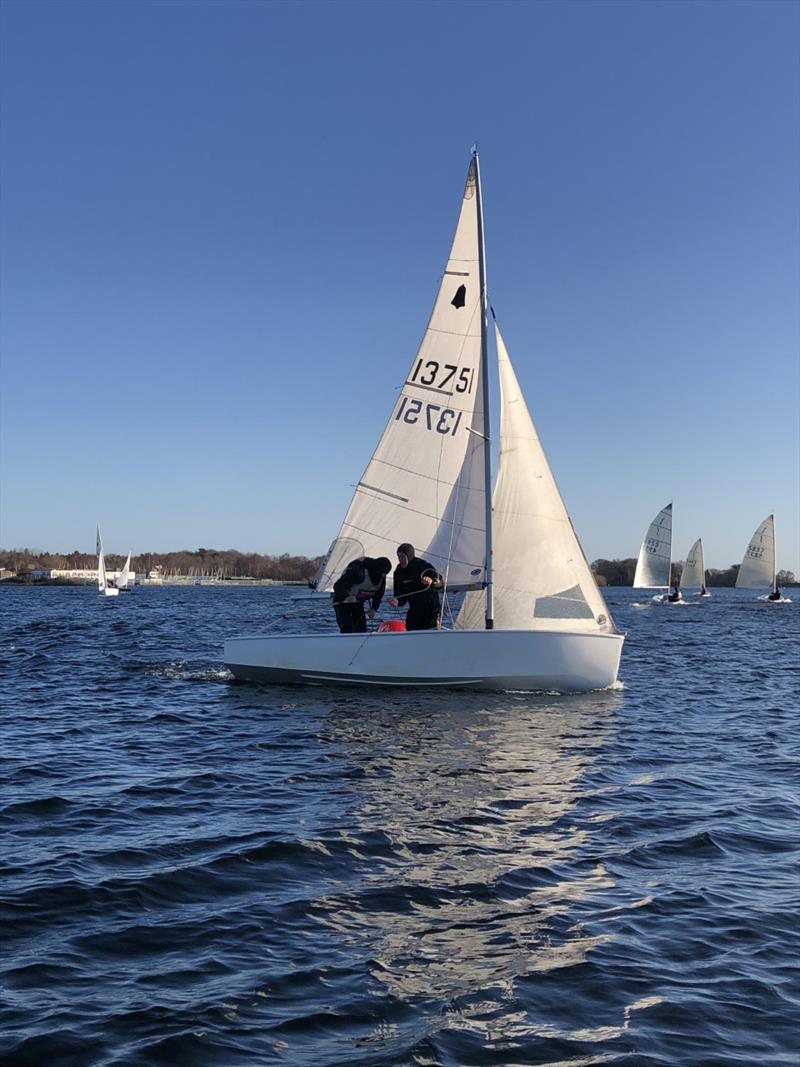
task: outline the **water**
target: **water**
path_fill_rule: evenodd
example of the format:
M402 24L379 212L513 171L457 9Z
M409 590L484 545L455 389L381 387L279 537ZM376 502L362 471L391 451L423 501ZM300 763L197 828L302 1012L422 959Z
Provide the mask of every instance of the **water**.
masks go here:
M232 684L220 660L223 636L276 626L279 631L329 624L328 613L289 589L144 588L107 602L90 589L5 587L0 591L2 736L0 910L5 946L1 959L0 1062L11 1065L316 1065L629 1065L633 1067L711 1067L794 1064L798 1047L797 637L800 603L768 605L727 589L684 607L654 607L644 593L611 589L608 604L627 637L618 691L571 697L437 692L414 694L256 687Z

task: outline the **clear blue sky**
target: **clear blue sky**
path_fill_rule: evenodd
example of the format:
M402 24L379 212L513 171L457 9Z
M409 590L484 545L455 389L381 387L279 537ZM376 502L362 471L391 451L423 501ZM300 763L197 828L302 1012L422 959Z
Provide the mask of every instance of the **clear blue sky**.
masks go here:
M382 429L424 329L451 239L472 141L479 142L484 186L490 295L535 419L588 558L634 556L653 514L674 499L676 559L701 535L709 567L739 561L753 529L775 512L779 565L799 573L798 482L800 223L798 147L800 5L792 2L502 3L16 2L2 3L2 546L92 551L97 521L109 552L211 547L314 555L326 550Z

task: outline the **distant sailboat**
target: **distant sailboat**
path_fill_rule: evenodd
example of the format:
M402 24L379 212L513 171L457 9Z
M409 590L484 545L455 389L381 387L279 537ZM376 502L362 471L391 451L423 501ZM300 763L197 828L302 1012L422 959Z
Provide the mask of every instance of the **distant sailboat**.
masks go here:
M130 571L131 557L130 551L124 565L123 569L119 574L115 582L116 587L121 592L127 592L131 591Z
M100 594L108 597L119 595L119 590L114 584L110 582L107 576L103 546L100 532L98 525L97 532L96 550L98 559L98 590Z
M775 567L775 548L774 517L771 513L756 529L746 549L736 580L735 588L770 590L769 594L758 599L777 601L783 600L778 584Z
M670 590L671 584L672 502L660 510L651 523L640 548L633 584L634 588L665 588ZM662 601L681 599L679 589L676 596L670 593L653 598Z
M707 590L705 582L705 572L702 539L697 539L691 548L684 563L679 586L683 589L699 587L700 591L698 595L708 598L711 594Z

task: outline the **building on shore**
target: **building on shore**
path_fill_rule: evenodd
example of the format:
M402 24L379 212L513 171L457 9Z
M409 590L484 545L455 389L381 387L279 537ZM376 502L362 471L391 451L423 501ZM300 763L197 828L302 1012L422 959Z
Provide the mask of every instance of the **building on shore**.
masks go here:
M82 582L98 582L98 568L87 568L85 569L61 569L39 570L28 572L33 580L56 580ZM109 580L115 580L121 575L123 571L107 570L106 575ZM136 581L136 572L132 571L129 574L129 585L134 585Z

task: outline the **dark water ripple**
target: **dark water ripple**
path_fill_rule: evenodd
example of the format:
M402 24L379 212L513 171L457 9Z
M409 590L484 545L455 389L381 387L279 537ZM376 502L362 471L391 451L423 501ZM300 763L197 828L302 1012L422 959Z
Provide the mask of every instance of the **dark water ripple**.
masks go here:
M632 1067L783 1067L797 1062L800 991L798 980L798 604L767 605L727 590L685 607L655 607L641 592L611 590L610 605L628 638L621 671L624 689L579 697L270 689L231 684L220 658L225 634L327 628L328 612L290 589L145 588L106 604L89 589L5 588L0 591L0 698L2 705L0 912L5 947L0 960L0 1063L14 1065L386 1065L429 1067L623 1064Z

